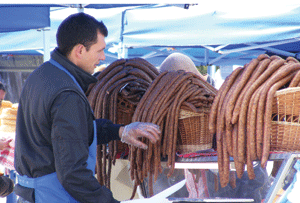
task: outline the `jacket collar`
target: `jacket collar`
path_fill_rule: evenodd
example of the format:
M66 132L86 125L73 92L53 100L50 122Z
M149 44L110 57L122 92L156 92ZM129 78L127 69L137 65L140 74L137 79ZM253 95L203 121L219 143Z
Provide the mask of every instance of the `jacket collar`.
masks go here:
M97 78L86 72L77 66L69 60L59 52L58 48L57 48L52 52L51 57L51 58L60 64L68 71L74 76L78 83L80 85L84 92L86 92L90 84L98 81Z

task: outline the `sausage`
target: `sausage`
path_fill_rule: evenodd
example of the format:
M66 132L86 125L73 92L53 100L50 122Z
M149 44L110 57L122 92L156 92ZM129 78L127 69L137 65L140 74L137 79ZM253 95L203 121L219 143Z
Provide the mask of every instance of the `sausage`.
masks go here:
M272 85L283 78L289 74L293 73L295 71L299 70L300 64L294 63L288 63L284 65L275 73L267 80L260 95L258 106L257 115L257 125L256 129L257 133L256 132L257 137L262 137L263 134L264 136L264 126L263 128L264 122L264 118L263 118L265 110L265 105L267 94ZM258 157L260 157L262 155L258 153ZM257 143L258 145L262 145L262 143Z
M226 145L226 150L229 155L229 156L233 156L232 140L232 135L233 125L229 124L231 125L227 125L225 126L224 141L226 141L226 142L223 147Z
M134 68L127 73L135 76L138 78L140 78L150 83L154 80L153 79L149 77L149 75L143 71L137 68Z
M220 183L223 182L224 172L224 165L223 156L224 158L223 153L224 153L223 148L223 138L222 134L223 132L218 132L218 131L217 129L217 134L219 133L219 139L216 140L217 148L217 153L218 167L218 171L220 179Z
M224 136L223 139L223 163L224 161L223 166L223 177L220 176L220 179L221 187L225 187L229 182L230 165L229 154L228 154L226 142L227 142L229 141L225 139L228 137Z
M226 119L226 110L228 107L228 103L230 99L231 98L234 91L237 86L237 85L241 79L242 75L243 72L240 72L240 73L237 77L232 86L225 96L224 97L223 102L219 104L218 110L217 123L217 132L220 127L219 132L223 132L227 125L228 126L232 124L226 125L225 121ZM218 140L218 132L217 135L216 133ZM220 119L219 123L218 120L218 119Z
M152 71L154 70L152 70L148 67L143 64L132 60L129 60L123 65L128 66L132 66L141 70L147 74L152 80L154 79L159 75L156 73Z
M196 106L189 102L183 102L181 106L181 110L182 109L188 110L194 112L198 112L198 109L195 107Z
M250 97L249 90L253 84L257 79L265 70L271 61L267 58L262 61L259 64L257 68L257 72L256 70L253 75L249 80L249 81L243 90L243 92L241 95L239 98L241 98L239 103L238 101L235 107L238 107L234 109L237 111L232 114L236 113L232 118L232 123L236 123L235 119L238 119L238 130L239 128L238 137L238 145L239 161L242 162L245 160L246 153L245 149L249 147L249 145L246 145L245 138L246 138L246 134L249 129L247 127L247 113L248 105L250 101ZM244 92L244 97L241 96ZM251 92L255 90L253 89L252 88ZM240 105L243 103L244 103L244 105ZM247 96L246 94L247 92L248 94Z
M133 61L135 61L140 63L146 66L150 69L157 75L159 75L159 72L157 68L152 64L146 60L142 58L132 58L128 60Z
M123 78L128 74L128 70L123 69L122 71L108 79L104 86L102 86L98 94L97 95L96 99L97 103L95 105L94 109L99 109L100 111L100 112L107 108L105 101L105 95L108 93L105 91L117 81L122 78ZM102 84L102 81L101 82Z
M139 180L143 180L144 177L143 172L143 162L147 160L143 160L143 152L145 151L140 148L137 148L136 157L135 156L136 162L136 167L137 173Z
M151 84L153 81L150 83L140 78L139 78L134 81L138 83L141 85L141 86L147 89Z
M107 173L106 177L107 175L106 182L106 187L110 190L111 189L110 185L111 171L112 164L112 160L110 157L108 160L108 165L107 163L108 166Z
M150 168L150 173L148 181L148 183L149 189L148 187L150 197L152 197L154 192L153 191L153 174L152 176L153 172L153 166L151 163Z
M276 55L272 55L271 57L270 55L270 60L274 61L277 60L283 60L280 56Z
M102 149L102 145L97 145L97 150L96 161L97 165L96 163L97 175L97 179L100 184L100 185L104 185L102 175L102 156L103 158Z
M233 124L237 123L239 114L240 112L241 105L244 98L244 96L249 89L257 79L265 70L271 61L271 60L267 58L259 62L258 66L255 71L254 69L253 75L250 78L248 82L244 88L243 88L242 92L238 98L238 99L235 105L233 112L231 123Z
M300 71L298 71L294 78L292 80L289 85L289 87L297 87L300 81Z
M238 145L238 139L237 141L238 135L238 124L234 124L233 126L232 137L233 158L235 166L236 171L238 178L241 178L244 172L244 164L243 162L239 162L238 157L237 149Z
M281 60L277 60L275 63L271 64L270 62L268 68L264 71L262 75L261 74L245 94L241 104L240 115L246 115L248 106L250 101L250 99L254 91L263 83L264 83L267 78L272 74L280 67L284 64L284 60L283 59ZM238 137L239 142L239 146L245 146L245 120L243 120L242 116L239 116L239 139ZM238 147L239 152L239 159L242 163L245 159L245 152L243 147Z
M178 103L176 102L176 98L174 104L178 104L172 108L171 115L172 120L174 120L174 124L171 129L172 130L170 135L172 136L170 140L171 140L172 151L169 150L168 159L171 157L171 168L168 174L168 178L174 172L175 158L175 152L177 139L178 127L178 121L180 106L180 104L188 98L195 90L192 85L192 88L189 89L185 91L182 95L178 96L179 98ZM168 162L169 164L169 159Z
M224 141L224 134L225 124L224 120L225 112L225 108L226 108L229 97L227 94L226 96L223 103L220 103L220 112L217 118L216 139L217 148L218 162L218 170L220 178L220 183L224 184L224 174L225 176L224 167L224 151L223 149L225 144Z
M176 79L177 78L181 75L175 72L171 72L165 76L156 86L152 91L151 97L145 102L144 108L140 109L143 111L148 113L146 115L145 112L141 118L141 120L145 120L148 115L152 113L152 114L154 113L150 110L153 106L154 108L158 105L155 104L158 103L157 97L162 93L163 95L164 89L168 84L169 82L169 78L172 78L174 75Z
M102 165L102 172L103 182L106 187L107 178L106 173L106 154L107 148L105 144L100 145L102 146L103 155L102 160L103 160Z
M152 103L150 104L153 104L148 106L150 106L149 111L149 115L151 119L156 113L157 115L158 111L159 108L154 108L158 106L159 107L162 105L174 95L175 95L175 91L189 76L190 78L190 75L185 73L186 72L177 72L178 76L177 74L172 81L173 82L169 82L169 84L161 86L161 92L159 93L154 92L155 94L159 94L160 97L156 97L158 98ZM150 111L151 107L153 107L152 110L151 109Z
M161 159L160 152L160 146L159 148L160 144L158 140L158 143L155 143L154 146L154 163L151 164L154 164L154 181L156 181L158 177L159 173L159 168L161 168L160 157Z
M117 66L106 76L108 77L103 78L100 80L98 80L98 81L90 92L88 96L88 99L90 104L93 110L95 107L95 103L100 89L102 89L104 84L108 81L108 79L119 72L123 69L123 66L121 65Z
M178 114L175 109L181 107L178 105L180 105L179 101L184 98L182 94L183 91L187 89L182 88L179 93L175 95L174 100L171 105L169 109L168 115L170 116L166 117L171 121L168 122L168 126L166 126L166 131L165 135L168 135L168 138L164 144L165 144L164 148L168 147L167 153L168 157L168 162L167 162L169 166L172 166L172 154L174 151L175 150L172 150L176 148L177 134L174 133L174 130L177 130L178 126ZM168 175L169 174L172 174L173 171L169 171ZM189 91L185 92L185 93L189 93L191 91L187 92ZM184 85L187 86L187 85L188 84ZM178 110L179 113L179 108Z
M257 152L255 132L256 126L257 107L258 102L259 98L260 92L262 89L260 86L255 92L251 98L250 103L248 108L247 121L247 140L249 137L249 141L251 143L246 146L250 148L250 156L252 160L256 160L257 158Z
M299 61L295 58L290 56L286 58L286 61L289 62L299 63Z
M163 72L161 73L157 76L157 77L152 83L150 87L149 87L145 93L137 106L134 114L132 120L133 122L138 121L137 114L138 116L138 114L141 110L141 109L144 105L144 104L147 100L149 95L152 91L152 89L156 87L157 83L160 82L161 78L169 72Z
M270 147L271 121L272 113L272 108L273 100L275 93L278 89L290 81L295 75L295 73L293 73L289 75L280 80L273 85L272 86L268 92L266 102L266 108L264 120L265 125L264 126L264 130L263 149L261 163L261 165L264 169L266 166L269 155ZM297 66L299 70L300 68L300 63L294 65L295 69ZM293 70L293 67L290 68Z
M268 59L269 57L269 55L265 54L261 54L256 58L260 61L261 61L265 59Z
M113 69L116 67L120 66L124 67L123 66L126 61L126 59L119 59L115 61L110 64L98 75L97 79L100 80L104 77Z
M249 179L251 180L255 179L255 174L253 166L253 162L252 162L253 160L251 158L250 149L251 148L247 147L247 171Z
M203 87L204 88L211 93L215 95L217 94L218 90L206 81L204 80L199 76L191 72L186 72L189 74L193 75L193 77L191 79L192 83L199 86L199 87Z
M217 93L210 111L209 118L209 123L208 121L209 127L209 131L211 134L215 134L216 132L216 124L218 108L218 107L221 103L222 105L223 99L229 90L236 78L242 70L242 67L238 67L227 77Z
M241 79L238 83L237 86L237 88L235 88L228 102L228 106L226 109L226 114L225 119L226 125L229 125L231 122L234 105L241 91L241 88L239 87L244 87L252 73L257 66L259 62L257 59L253 59L249 64L245 70L242 74Z

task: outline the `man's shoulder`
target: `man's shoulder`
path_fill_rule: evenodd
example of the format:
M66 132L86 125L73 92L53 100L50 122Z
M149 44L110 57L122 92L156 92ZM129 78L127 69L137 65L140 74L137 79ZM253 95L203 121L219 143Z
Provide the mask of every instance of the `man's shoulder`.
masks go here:
M24 85L24 89L30 91L34 86L34 91L39 93L42 94L48 94L55 95L62 91L66 89L76 91L78 89L76 85L73 81L71 77L69 76L64 72L51 64L47 62L46 62L39 67L33 71L27 79Z

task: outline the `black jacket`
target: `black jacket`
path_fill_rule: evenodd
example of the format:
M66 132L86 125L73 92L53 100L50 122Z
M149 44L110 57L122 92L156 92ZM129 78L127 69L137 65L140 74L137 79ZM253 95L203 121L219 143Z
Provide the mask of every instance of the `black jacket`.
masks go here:
M90 170L87 169L87 161L90 143L92 143L94 134L93 125L94 116L87 99L80 89L74 82L69 75L46 61L28 77L24 85L20 98L18 110L16 132L15 159L15 169L21 175L26 175L33 178L43 176L51 173L56 172L60 182L67 192L77 200L84 203L93 202L106 203L119 202L113 199L111 192L105 187L100 185ZM90 84L97 81L95 77L84 71L75 65L66 58L60 54L58 50L54 50L51 57L70 72L85 92ZM120 125L113 125L110 120L101 119L97 119L97 140L98 144L106 143L112 140L119 139L118 133ZM16 193L28 199L24 193L28 188L17 186Z

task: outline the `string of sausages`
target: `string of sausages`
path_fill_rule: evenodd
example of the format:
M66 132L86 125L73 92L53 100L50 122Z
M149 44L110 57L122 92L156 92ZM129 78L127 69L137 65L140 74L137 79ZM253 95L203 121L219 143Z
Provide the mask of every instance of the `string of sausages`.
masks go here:
M148 145L147 151L130 145L130 153L129 157L130 163L130 174L131 178L134 182L136 187L142 183L145 178L148 178L149 195L153 197L153 181L157 181L158 175L162 172L161 161L161 157L168 157L167 166L171 168L167 176L170 177L174 171L175 160L178 129L179 110L182 108L197 112L201 111L201 107L210 107L212 104L217 91L215 88L195 74L183 71L172 71L168 72L162 72L157 76L147 90L138 104L133 115L132 122L140 121L141 122L150 122L159 125L162 130L162 134L160 142L153 144L143 137L141 140Z
M225 80L218 92L212 105L209 120L209 132L216 135L218 159L218 166L221 186L224 187L229 183L230 157L233 158L238 179L242 177L246 164L249 179L254 179L255 177L253 166L253 161L257 160L261 160L261 166L265 168L269 157L272 115L272 102L276 91L283 88L300 86L300 63L294 57L289 57L285 60L276 55L270 56L262 54L247 64L234 70Z
M131 123L131 117L126 120L120 120L117 115L118 111L118 103L120 100L128 102L132 107L134 109L152 82L158 76L158 70L151 64L147 61L141 58L134 58L130 59L120 59L115 61L108 66L97 76L98 82L91 85L86 93L87 97L94 112L95 119L101 118L110 120L114 123L123 124L125 125ZM106 145L107 144L97 145L97 160L96 164L97 178L100 184L105 186L110 189L110 177L112 164L115 164L116 157L118 150L117 148L120 141L112 141Z

